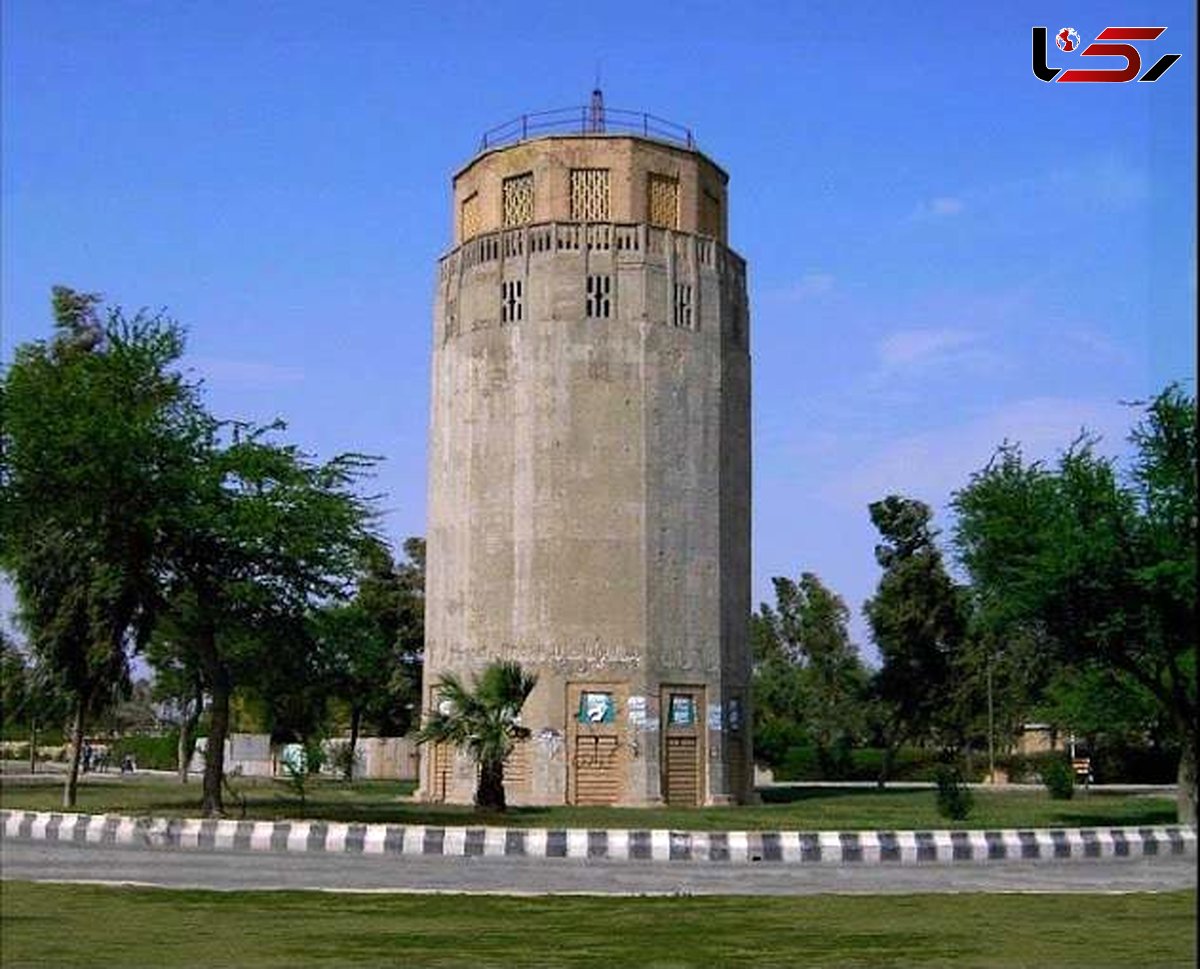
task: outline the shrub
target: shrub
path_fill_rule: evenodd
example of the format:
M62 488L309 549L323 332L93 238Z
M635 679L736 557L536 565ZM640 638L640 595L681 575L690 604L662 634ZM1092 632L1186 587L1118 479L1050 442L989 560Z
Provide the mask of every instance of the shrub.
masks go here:
M329 744L327 749L325 766L338 777L344 777L348 775L352 778L360 768L362 759L361 749L352 751L348 741L337 741Z
M325 756L323 747L319 742L310 741L302 745L289 745L282 760L286 775L287 784L300 801L301 811L305 809L308 784L311 778L318 774L324 762Z
M135 735L126 736L116 741L110 746L109 755L110 764L114 767L119 767L126 755L130 755L139 769L165 770L174 770L177 766L178 733L172 732L161 736Z
M937 794L936 795L937 809L940 816L957 821L964 820L969 814L973 805L973 797L965 782L961 769L954 765L943 764L936 771Z
M1041 774L1042 780L1052 799L1061 800L1068 800L1073 797L1074 789L1074 773L1071 765L1065 758L1057 757L1043 764Z
M775 776L778 781L877 781L882 767L883 750L879 748L828 749L823 753L811 745L794 745L787 749L786 754L776 766ZM904 747L894 752L888 781L935 781L938 763L938 752L914 747Z
M0 757L6 760L29 761L30 746L28 742L9 742L0 743Z
M1124 783L1169 784L1177 781L1177 771L1180 753L1178 748L1166 748L1120 744L1099 746L1091 755L1092 773L1097 783Z

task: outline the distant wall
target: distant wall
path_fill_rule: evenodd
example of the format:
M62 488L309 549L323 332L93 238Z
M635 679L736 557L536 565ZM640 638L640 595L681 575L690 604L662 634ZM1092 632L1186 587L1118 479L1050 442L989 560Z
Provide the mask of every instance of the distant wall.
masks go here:
M410 737L358 737L355 778L416 780L419 772L419 748ZM225 770L229 773L237 772L244 776L272 777L283 773L281 753L283 746L271 746L269 734L234 733L225 742ZM190 769L194 772L204 771L207 738L201 737L197 741ZM348 738L336 738L325 741L326 754L335 746L348 742Z

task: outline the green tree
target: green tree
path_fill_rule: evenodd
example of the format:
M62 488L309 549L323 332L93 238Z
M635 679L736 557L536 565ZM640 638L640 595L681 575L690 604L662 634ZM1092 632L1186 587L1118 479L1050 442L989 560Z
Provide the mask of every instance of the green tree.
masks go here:
M364 720L402 734L407 731L419 693L419 653L415 665L410 642L413 603L410 577L396 565L386 544L371 538L362 548L354 598L349 602L332 604L314 613L313 630L318 641L325 681L348 708L350 735L345 755L339 762L346 780L352 779L360 729Z
M1126 746L1132 743L1141 743L1161 733L1159 719L1161 712L1152 695L1126 674L1114 668L1092 662L1074 666L1064 666L1048 685L1039 707L1039 719L1069 730L1083 740L1093 755L1103 746Z
M874 680L882 714L882 730L885 752L880 781L886 781L894 751L904 740L933 739L948 747L956 747L963 741L963 700L959 678L968 615L966 595L947 574L932 525L932 509L917 500L893 495L869 506L871 518L883 541L875 549L876 560L883 570L875 595L863 607L883 663Z
M126 681L128 655L146 642L159 602L159 536L166 516L179 500L180 468L186 464L197 408L197 391L176 369L183 347L182 331L171 319L140 313L128 319L119 308L110 309L101 323L100 296L54 287L55 334L52 339L18 346L12 366L0 381L0 564L13 579L32 650L72 701L71 761L64 789L63 806L74 806L81 749L87 720L108 704Z
M971 577L982 620L997 631L1035 629L1046 647L1047 662L1097 665L1119 671L1153 696L1181 750L1179 770L1179 813L1181 821L1194 824L1196 797L1196 539L1196 401L1173 384L1149 402L1130 438L1137 454L1124 477L1113 460L1097 456L1092 438L1076 440L1053 467L1025 460L1018 446L1005 445L953 500L958 518L955 540L960 560Z
M770 605L763 603L750 619L750 639L753 661L752 679L754 756L757 761L773 766L781 765L789 749L807 743L808 737L804 725L804 691L802 671L785 650L779 617Z
M0 629L0 726L5 737L27 735L30 743L30 773L36 773L39 732L49 726L61 726L68 714L69 705L58 685L54 674L24 652Z
M526 672L515 662L496 662L489 665L474 679L474 689L468 689L460 678L452 674L445 674L434 688L439 707L428 713L424 724L417 734L418 743L449 743L468 752L477 764L479 772L474 804L480 810L504 811L506 807L504 785L504 764L517 740L529 738L530 731L520 724L520 712L537 682L536 675Z
M146 651L147 658L154 671L153 696L163 710L167 720L175 725L178 731L176 758L178 776L181 783L186 785L196 744L197 730L204 707L205 693L198 657L189 649L187 637L182 635L172 619L181 611L182 603L174 602L164 608Z
M849 612L843 600L826 587L814 573L804 572L797 583L785 577L775 577L776 608L763 604L753 622L753 636L756 646L755 707L763 706L760 723L768 730L787 735L780 727L789 722L802 728L805 737L814 748L826 776L835 776L844 768L851 746L866 726L866 690L867 676L848 634Z
M234 426L231 440L222 436L223 428L213 423L205 448L198 452L191 470L191 487L168 523L169 588L178 648L198 669L211 702L201 812L210 817L223 812L224 743L230 728L230 702L236 685L269 684L261 693L276 704L297 698L311 681L316 640L307 634L307 618L313 608L346 594L369 522L368 505L353 488L374 460L356 454L341 455L324 464L316 463L293 446L274 442L269 435L283 428L279 423L266 427Z

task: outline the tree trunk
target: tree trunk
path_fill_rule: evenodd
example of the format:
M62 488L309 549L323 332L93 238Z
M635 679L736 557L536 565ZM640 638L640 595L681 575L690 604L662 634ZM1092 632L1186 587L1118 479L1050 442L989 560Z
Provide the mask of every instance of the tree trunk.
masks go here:
M893 756L893 747L891 743L887 742L884 747L881 762L880 772L876 782L876 786L881 789L885 788L887 782L890 776Z
M85 721L85 712L87 704L87 698L86 694L81 693L76 700L71 733L72 741L72 749L69 769L63 793L63 808L74 808L76 804L78 776L84 739Z
M189 718L185 717L181 723L177 746L177 770L180 783L186 786L188 779L190 754L189 749Z
M1195 825L1197 821L1197 753L1195 740L1190 731L1185 731L1181 753L1177 779L1177 815L1180 824Z
M195 749L195 734L203 708L203 689L197 689L195 698L192 702L188 712L181 721L177 757L178 774L181 784L186 784L188 780L190 761Z
M35 717L30 720L30 774L36 774L37 764L38 736L37 721Z
M228 735L231 686L229 675L223 664L216 662L212 671L210 686L212 696L211 723L206 746L201 813L206 817L217 817L223 814L222 785L224 766L224 744Z
M479 779L475 797L475 805L477 809L501 812L506 811L506 803L503 782L503 761L499 760L495 761L486 760L481 763Z
M344 780L348 782L352 781L355 761L356 748L360 725L362 710L357 706L353 706L351 716L349 750L344 773Z

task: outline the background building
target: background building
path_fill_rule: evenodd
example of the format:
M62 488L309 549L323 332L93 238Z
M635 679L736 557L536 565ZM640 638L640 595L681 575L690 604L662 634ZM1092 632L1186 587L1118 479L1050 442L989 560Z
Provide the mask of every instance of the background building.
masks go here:
M486 136L481 152L453 177L454 248L440 260L434 317L424 700L432 708L437 679L448 670L469 676L494 659L514 659L540 676L522 719L533 733L506 765L506 793L512 803L718 803L746 798L749 790L750 376L745 262L726 245L728 175L695 148L690 132L648 116L606 111L594 101L591 111L527 116ZM426 799L469 803L476 785L473 764L447 747L424 756L421 791Z

